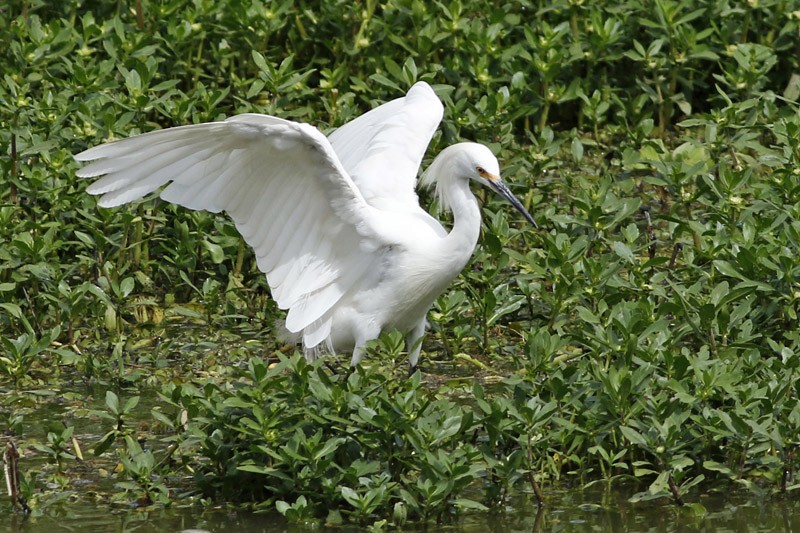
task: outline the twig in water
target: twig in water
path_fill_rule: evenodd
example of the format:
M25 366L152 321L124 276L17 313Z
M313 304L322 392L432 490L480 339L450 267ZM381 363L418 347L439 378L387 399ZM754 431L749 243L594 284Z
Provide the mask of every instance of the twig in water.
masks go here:
M18 507L25 513L29 514L31 510L21 492L20 488L19 463L20 455L14 443L9 441L3 456L4 468L7 490L13 506Z
M668 484L671 492L675 501L679 505L684 505L679 489L676 484L673 477L672 473L670 473L668 479Z
M533 469L533 459L531 437L528 433L527 440L527 451L528 467L530 484L537 500L537 504L539 508L543 508L544 504L543 496L540 488L535 478L535 475Z

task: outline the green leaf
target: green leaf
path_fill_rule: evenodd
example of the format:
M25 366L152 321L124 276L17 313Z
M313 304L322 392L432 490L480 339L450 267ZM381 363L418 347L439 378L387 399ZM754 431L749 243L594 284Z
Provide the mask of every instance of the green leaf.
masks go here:
M402 90L396 83L385 76L378 73L370 74L370 79L382 85L386 86L399 93L403 92Z
M213 243L206 239L205 238L202 242L203 247L208 251L214 264L221 264L225 259L224 249L220 245Z
M119 398L114 392L110 390L106 392L105 403L110 412L116 415L120 413L119 406Z
M272 71L270 67L267 63L263 55L255 50L251 50L251 56L256 65L259 69L259 70L263 72L267 72Z
M286 516L286 514L291 508L291 504L290 506L287 502L280 500L279 500L275 502L276 509L281 515Z
M633 444L645 447L649 446L648 445L647 440L636 430L628 426L623 425L618 427L621 432L626 439Z
M716 306L720 303L725 296L729 294L730 290L729 285L727 281L723 281L716 286L715 286L710 295L709 298L710 303Z
M571 143L571 151L573 159L576 163L580 163L583 158L584 152L584 148L582 143L579 138L575 137Z
M95 456L99 456L106 452L116 440L116 431L110 431L104 435L92 451Z
M135 285L135 281L133 277L125 277L120 283L120 296L124 298L130 295L133 290Z
M141 78L139 74L135 69L131 69L124 72L124 78L126 87L131 94L137 94L141 92L142 86L142 82Z
M332 453L342 445L346 440L340 437L332 438L325 442L325 444L318 450L314 453L313 458L314 461L317 461L326 456Z
M457 434L461 426L462 420L462 415L459 414L448 417L442 424L441 428L437 432L433 440L433 443L438 443Z
M722 274L731 277L742 280L746 280L746 278L733 267L728 261L720 260L714 260L713 263L714 267Z
M464 498L457 498L453 500L453 504L457 507L464 509L467 509L483 511L488 511L489 508L483 504L473 500Z
M591 324L599 324L600 320L597 316L584 306L577 306L576 309L579 318L584 321Z
M270 467L252 464L248 464L244 465L239 465L236 470L247 472L265 475L270 475L276 472L280 472L277 469Z
M131 413L139 403L140 397L138 396L133 396L126 401L122 411L125 413Z
M704 505L698 502L690 503L685 505L685 508L689 510L694 516L698 517L705 516L708 512Z
M341 486L340 490L342 497L349 503L355 507L359 507L360 498L357 492L351 488L346 486Z
M686 469L694 465L694 461L690 458L682 455L676 457L669 461L669 466L673 469L677 471L681 471Z
M624 260L629 263L635 263L636 259L629 246L622 242L618 241L614 241L611 246L613 250L618 256Z
M19 319L23 317L23 313L21 308L18 304L12 303L7 303L3 302L5 303L0 303L0 308L4 309L13 317Z
M657 478L652 482L648 488L648 492L653 495L664 495L668 493L669 487L669 479L670 471L663 471L659 473Z

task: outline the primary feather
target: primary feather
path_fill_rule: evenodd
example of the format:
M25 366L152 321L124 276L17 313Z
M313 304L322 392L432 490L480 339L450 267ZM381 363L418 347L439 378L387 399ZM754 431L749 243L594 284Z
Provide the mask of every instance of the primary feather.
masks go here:
M417 196L415 192L418 171L427 147L443 116L443 106L431 87L426 83L416 83L405 96L380 106L341 126L330 135L329 139L339 159L368 203L375 206L411 210L419 209Z
M247 242L253 247L259 266L266 274L273 296L280 307L289 310L288 328L293 332L300 332L331 309L352 284L352 276L342 276L342 272L358 272L369 268L372 257L360 252L362 242L377 238L370 230L368 211L372 210L342 167L325 136L311 126L260 115L247 114L233 117L223 122L180 127L162 130L92 148L75 156L79 161L94 161L77 172L82 177L105 175L87 188L88 192L100 195L99 206L112 207L135 200L170 183L160 194L163 199L189 208L228 213ZM331 228L342 228L335 235L336 246L319 246L320 241L332 242ZM264 216L271 222L264 225Z

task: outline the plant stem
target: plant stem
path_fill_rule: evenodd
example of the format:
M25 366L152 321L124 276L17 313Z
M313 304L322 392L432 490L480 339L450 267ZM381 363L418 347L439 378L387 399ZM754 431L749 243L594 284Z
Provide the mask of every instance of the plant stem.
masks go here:
M237 254L236 260L234 264L234 275L240 275L243 267L243 263L246 251L245 242L243 239L240 239Z
M137 28L140 30L144 29L144 19L142 1L140 0L136 0L135 5Z
M673 477L671 471L668 477L668 484L671 492L675 501L679 505L684 505L684 501L682 499L679 489L676 484Z
M142 256L142 250L143 228L144 223L142 215L144 210L142 204L139 204L137 211L137 220L134 227L132 266L137 269L140 267Z
M18 193L16 183L18 172L18 158L16 138L16 134L12 132L11 139L11 166L10 203L18 206ZM16 127L16 115L14 118L14 127Z
M542 86L542 95L544 99L544 106L541 114L539 120L539 126L538 130L541 134L541 132L547 125L549 115L550 105L551 105L548 96L549 84L545 81Z
M533 463L532 443L530 433L527 434L527 450L528 470L529 480L533 491L537 501L537 506L540 508L544 507L544 499L540 488L536 480L534 472Z
M675 266L678 254L679 254L683 247L682 243L676 243L673 248L673 250L668 266L668 270L674 270Z
M9 441L6 446L6 449L3 455L3 462L5 466L6 484L9 491L9 496L13 506L18 506L26 514L30 514L31 510L21 493L19 469L19 463L20 455L13 441Z
M665 136L666 127L665 124L667 119L666 116L666 106L664 97L661 90L661 87L658 83L658 78L656 75L656 90L658 98L658 102L659 130L659 136L662 140Z

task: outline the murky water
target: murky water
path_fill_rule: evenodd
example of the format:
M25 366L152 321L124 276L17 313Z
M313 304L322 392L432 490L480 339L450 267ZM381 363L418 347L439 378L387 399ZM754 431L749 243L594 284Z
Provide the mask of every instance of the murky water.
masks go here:
M282 517L238 512L227 512L222 510L176 509L161 509L154 511L128 510L111 510L105 507L96 507L83 504L78 504L56 510L47 510L44 515L27 517L15 516L0 518L0 531L17 532L138 532L179 532L189 530L234 533L272 533L285 531L287 526Z
M698 517L689 508L658 502L631 504L627 500L631 493L625 489L596 487L584 490L546 489L547 506L539 512L530 498L520 496L501 510L488 513L470 513L454 524L429 526L428 530L472 533L483 532L533 532L537 531L580 532L590 531L613 532L671 532L694 531L723 532L749 532L800 531L800 502L797 498L783 497L755 498L751 495L713 495L694 500L703 504L709 512ZM58 531L93 532L180 532L186 530L233 533L270 533L289 530L297 531L316 530L289 524L278 514L259 514L218 509L172 508L146 511L93 506L82 503L61 505L47 509L43 514L27 517L8 515L0 517L0 531L19 532L54 532ZM356 527L335 531L359 531Z

